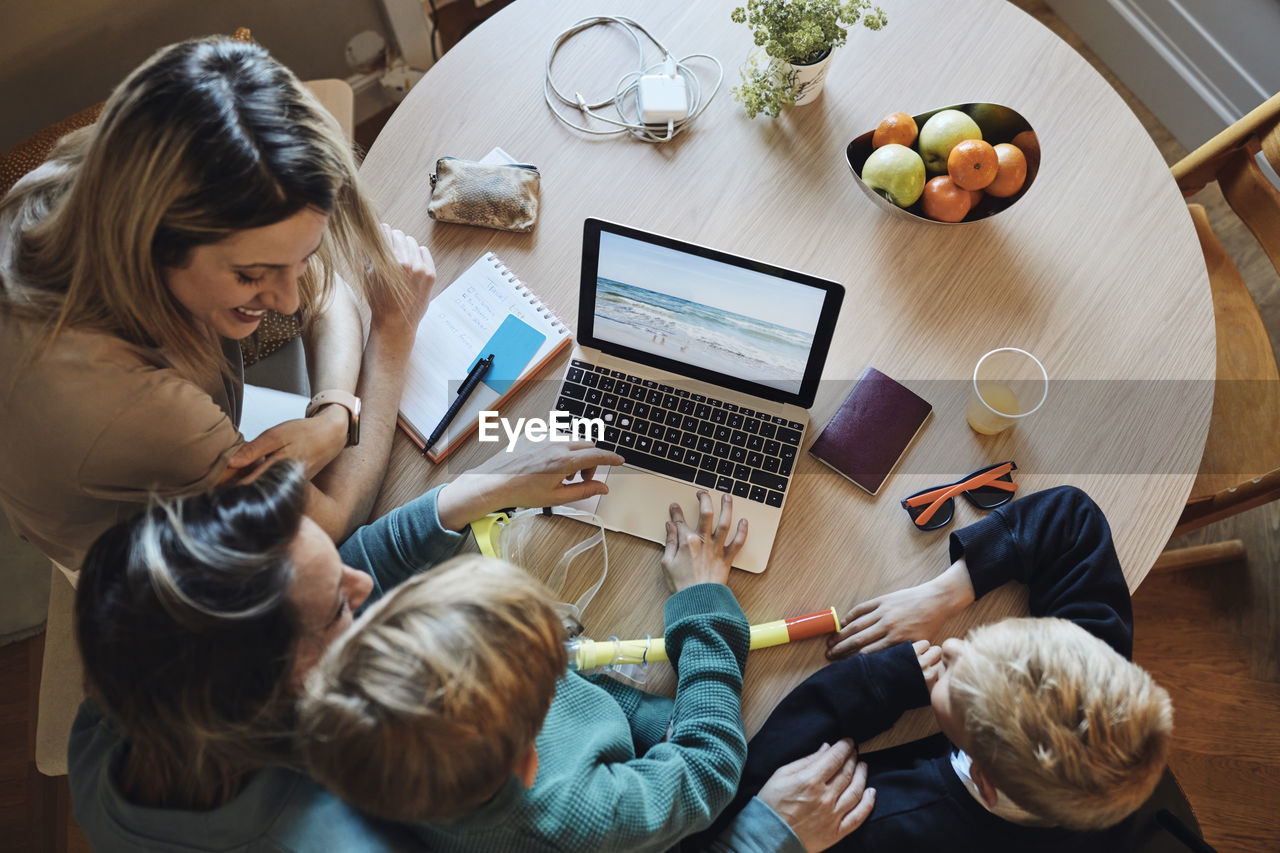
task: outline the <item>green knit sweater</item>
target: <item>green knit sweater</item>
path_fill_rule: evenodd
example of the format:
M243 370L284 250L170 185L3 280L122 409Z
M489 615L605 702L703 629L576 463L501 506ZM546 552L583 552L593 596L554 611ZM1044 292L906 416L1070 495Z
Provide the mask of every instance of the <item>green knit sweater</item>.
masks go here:
M740 708L742 680L749 640L749 626L730 590L721 584L700 584L671 596L664 607L666 647L679 674L668 740L654 743L666 727L652 712L667 703L647 701L639 691L605 689L572 672L561 681L538 739L539 767L534 785L527 790L514 775L493 799L461 819L417 824L416 831L433 851L664 851L684 836L708 826L734 795L747 748Z

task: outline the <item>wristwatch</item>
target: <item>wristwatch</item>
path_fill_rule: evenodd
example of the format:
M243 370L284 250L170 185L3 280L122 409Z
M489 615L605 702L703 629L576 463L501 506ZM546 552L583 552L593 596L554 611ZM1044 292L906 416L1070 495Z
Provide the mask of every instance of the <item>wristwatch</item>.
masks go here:
M340 390L326 390L315 395L311 400L305 412L305 417L311 417L324 406L332 404L341 406L348 411L348 426L346 447L356 446L359 442L359 429L361 409L361 399L353 394Z

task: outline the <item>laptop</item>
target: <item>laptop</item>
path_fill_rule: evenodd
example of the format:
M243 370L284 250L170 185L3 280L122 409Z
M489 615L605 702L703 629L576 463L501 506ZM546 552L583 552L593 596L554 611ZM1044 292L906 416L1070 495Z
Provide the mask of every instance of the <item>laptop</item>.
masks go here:
M669 503L680 503L691 525L696 523L697 490L711 491L718 512L721 492L734 495L734 517L749 519L748 541L733 565L748 572L764 572L776 535L843 298L843 287L835 282L614 223L589 218L585 220L577 340L555 405L558 410L605 425L599 445L623 455L626 464L596 472L608 482L609 493L576 505L595 512L610 529L663 543Z

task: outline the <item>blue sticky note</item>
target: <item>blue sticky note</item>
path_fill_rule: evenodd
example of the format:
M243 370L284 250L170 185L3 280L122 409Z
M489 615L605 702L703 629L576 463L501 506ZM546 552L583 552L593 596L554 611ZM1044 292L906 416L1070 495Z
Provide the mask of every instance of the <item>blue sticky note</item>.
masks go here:
M481 359L491 353L495 355L494 362L482 382L500 394L506 394L545 341L545 335L532 327L514 315L509 314L468 367L468 371Z

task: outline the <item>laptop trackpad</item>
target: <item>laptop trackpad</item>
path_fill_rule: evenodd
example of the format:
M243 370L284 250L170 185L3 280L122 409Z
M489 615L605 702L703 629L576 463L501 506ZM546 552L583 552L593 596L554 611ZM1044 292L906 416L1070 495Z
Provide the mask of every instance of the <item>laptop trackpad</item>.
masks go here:
M662 544L665 540L665 524L669 517L668 506L674 502L680 505L690 526L696 529L698 518L697 487L626 467L614 467L597 471L597 478L604 474L610 490L609 494L573 505L596 512L608 527ZM734 564L735 568L758 573L765 569L776 532L779 516L778 510L741 498L733 500L735 525L738 518L746 517L750 525L747 542ZM712 499L718 512L721 497L720 493L712 492Z

